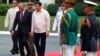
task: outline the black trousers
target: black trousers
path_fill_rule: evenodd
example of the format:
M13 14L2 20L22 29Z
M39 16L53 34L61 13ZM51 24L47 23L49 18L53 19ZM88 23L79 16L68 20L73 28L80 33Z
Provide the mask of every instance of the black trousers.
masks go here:
M21 56L25 56L24 47L26 48L27 54L30 54L30 51L29 46L27 41L28 41L29 36L28 32L27 34L23 33L20 31L18 32L17 33L19 42L19 46L20 54Z
M11 36L13 45L11 52L12 51L18 52L18 38L16 34L16 30L15 33L12 37Z
M38 55L39 56L45 56L45 52L46 40L46 33L34 33L34 41Z

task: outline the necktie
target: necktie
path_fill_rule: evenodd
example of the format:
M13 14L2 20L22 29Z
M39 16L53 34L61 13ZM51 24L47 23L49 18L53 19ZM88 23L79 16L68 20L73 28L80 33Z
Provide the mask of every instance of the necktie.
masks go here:
M22 11L21 13L20 22L22 23L24 16Z

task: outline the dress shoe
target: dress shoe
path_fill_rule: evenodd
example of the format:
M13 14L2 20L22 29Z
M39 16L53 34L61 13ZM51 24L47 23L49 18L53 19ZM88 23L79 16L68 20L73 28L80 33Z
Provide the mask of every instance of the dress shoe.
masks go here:
M26 56L31 56L31 54L27 54Z
M19 53L20 52L11 50L10 53L11 51L12 55L19 54Z

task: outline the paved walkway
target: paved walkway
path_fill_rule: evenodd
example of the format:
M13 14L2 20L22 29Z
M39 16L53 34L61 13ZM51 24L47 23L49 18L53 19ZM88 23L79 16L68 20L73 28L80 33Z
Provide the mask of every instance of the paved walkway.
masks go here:
M12 41L9 34L4 35L6 34L2 35L4 34L0 34L0 56L21 56L19 54L17 55L10 55L12 54L8 51L10 51L12 47ZM51 36L47 38L46 49L46 55L44 56L59 56L59 37L55 36ZM77 46L77 51L75 56L81 56L80 47L81 46ZM99 55L97 56L100 56L100 51L99 50L97 54Z
M11 50L12 46L12 39L11 41L10 35L4 35L6 34L2 35L4 34L0 34L0 56L12 56L10 52L9 51ZM59 38L56 36L51 36L47 38L46 51L47 52L46 55L56 52L55 55L57 53L58 55L59 49ZM20 56L18 55L13 55L16 56ZM50 53L49 54L49 52L50 52Z

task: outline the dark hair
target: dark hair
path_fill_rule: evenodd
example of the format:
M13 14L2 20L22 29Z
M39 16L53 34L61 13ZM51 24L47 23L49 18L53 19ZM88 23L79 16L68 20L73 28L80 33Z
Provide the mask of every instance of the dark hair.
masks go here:
M36 2L35 5L38 4L40 6L42 6L42 3L40 2Z
M85 8L86 7L90 7L94 8L96 6L89 4L87 4L83 7Z

